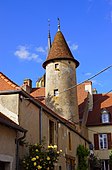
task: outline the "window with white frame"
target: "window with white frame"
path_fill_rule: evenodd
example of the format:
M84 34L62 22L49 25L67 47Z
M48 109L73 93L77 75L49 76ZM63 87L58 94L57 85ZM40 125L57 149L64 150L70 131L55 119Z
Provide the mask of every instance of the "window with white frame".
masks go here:
M99 148L102 149L107 149L108 147L108 145L107 134L99 134Z
M109 123L111 121L109 120L110 118L109 112L105 109L104 109L100 112L102 113L101 116L102 123Z

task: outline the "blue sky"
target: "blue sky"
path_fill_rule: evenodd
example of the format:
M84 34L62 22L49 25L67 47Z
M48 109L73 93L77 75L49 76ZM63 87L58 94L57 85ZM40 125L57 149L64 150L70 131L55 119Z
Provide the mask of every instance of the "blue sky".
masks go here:
M69 45L74 56L80 63L80 65L77 69L77 82L79 83L85 80L107 67L112 64L112 0L56 0L58 1L44 0L1 0L0 3L0 60L1 58L0 71L2 72L12 80L19 85L22 85L24 78L31 78L33 82L33 86L35 86L36 80L43 75L45 71L42 67L42 64L45 60L47 55L46 51L47 47L48 25L48 19L50 19L50 26L52 42L57 30L57 18L60 17L61 26L61 30L65 37L65 38ZM93 87L97 89L99 93L106 92L112 89L112 68L106 71L93 79Z

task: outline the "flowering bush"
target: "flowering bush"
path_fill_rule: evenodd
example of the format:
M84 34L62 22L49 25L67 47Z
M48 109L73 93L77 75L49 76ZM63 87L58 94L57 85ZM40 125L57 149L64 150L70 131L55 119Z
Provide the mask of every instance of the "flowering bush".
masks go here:
M22 166L24 170L52 170L54 167L54 163L56 163L57 162L61 152L62 152L62 150L58 151L57 150L57 145L51 146L53 145L48 146L48 148L45 148L43 145L37 144L33 145L30 145L29 148L29 155L25 157L22 161Z

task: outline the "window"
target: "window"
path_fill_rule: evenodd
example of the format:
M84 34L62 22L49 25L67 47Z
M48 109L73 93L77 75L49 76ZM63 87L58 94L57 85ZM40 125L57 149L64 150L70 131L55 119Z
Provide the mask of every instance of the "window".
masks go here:
M69 141L69 150L71 150L71 135L69 131L68 135Z
M67 155L65 155L66 159L66 170L74 170L75 168L75 158L71 156Z
M110 116L109 112L105 109L104 109L100 112L102 113L101 116L102 123L109 123L111 121L109 120Z
M94 148L95 150L104 149L111 149L111 144L112 142L111 137L111 133L103 133L99 134L94 134Z
M100 149L104 149L108 148L107 138L107 134L99 134L99 143Z
M49 144L54 145L54 122L50 120L49 121Z
M55 70L59 70L59 64L55 64Z
M110 169L109 166L109 161L107 160L102 160L102 170L109 170Z
M61 166L59 166L59 170L62 170Z
M58 89L55 89L54 92L54 96L59 96L59 92Z

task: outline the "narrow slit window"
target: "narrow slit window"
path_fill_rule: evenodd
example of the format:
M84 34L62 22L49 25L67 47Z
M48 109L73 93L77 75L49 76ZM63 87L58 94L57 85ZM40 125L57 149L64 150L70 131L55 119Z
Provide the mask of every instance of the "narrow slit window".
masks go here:
M58 89L55 89L54 92L54 96L59 96L59 92Z
M55 70L59 70L59 64L55 64Z
M69 131L68 135L69 141L69 150L71 150L71 133Z
M52 144L53 146L54 142L54 122L50 120L49 121L49 144Z

